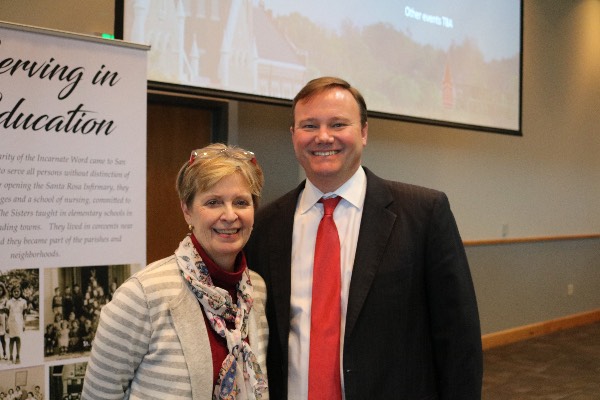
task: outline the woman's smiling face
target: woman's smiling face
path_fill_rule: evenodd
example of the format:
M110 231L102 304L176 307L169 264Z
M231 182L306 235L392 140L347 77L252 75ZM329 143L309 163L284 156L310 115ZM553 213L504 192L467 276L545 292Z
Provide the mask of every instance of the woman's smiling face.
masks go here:
M203 192L197 193L190 207L183 203L181 205L186 222L193 226L193 233L204 250L217 265L228 271L233 271L235 259L250 237L254 221L254 207L250 187L240 173L225 176L212 187Z

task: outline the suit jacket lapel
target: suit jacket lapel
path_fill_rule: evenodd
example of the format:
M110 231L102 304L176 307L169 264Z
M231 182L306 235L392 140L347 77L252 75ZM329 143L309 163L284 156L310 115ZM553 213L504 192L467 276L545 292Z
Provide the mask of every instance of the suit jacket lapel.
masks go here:
M388 244L388 239L392 231L392 227L396 221L396 215L386 208L394 199L383 181L366 168L364 168L367 175L367 186L364 207L359 234L348 299L345 334L347 337L351 334L370 288L378 267L381 263L384 251Z
M290 305L291 283L291 256L294 215L299 194L305 185L303 181L296 189L286 194L277 204L278 209L277 214L277 223L271 224L268 237L272 242L272 250L270 254L269 262L274 305L277 329L281 346L282 355L287 364L288 350L288 336L290 328Z

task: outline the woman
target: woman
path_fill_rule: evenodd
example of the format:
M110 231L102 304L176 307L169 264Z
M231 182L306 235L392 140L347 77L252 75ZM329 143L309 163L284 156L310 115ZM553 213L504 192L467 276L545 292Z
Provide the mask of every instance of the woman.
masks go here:
M0 344L2 352L0 355L0 360L5 359L3 360L8 360L8 351L6 345L5 339L7 326L6 325L6 321L8 313L7 303L8 299L8 293L6 287L4 283L0 282Z
M247 268L242 250L250 235L254 221L254 216L264 179L253 153L221 144L215 144L195 151L179 172L176 185L184 217L191 232L180 244L174 255L151 264L121 285L110 302L103 307L86 373L82 399L264 399L268 396L265 359L268 329L264 312L266 294L263 279Z
M12 298L8 300L6 304L8 309L7 328L6 330L9 337L9 347L10 359L14 364L20 364L21 336L25 329L25 315L27 311L27 301L21 297L22 292L20 286L14 286L11 292ZM14 348L17 356L13 358L13 348Z

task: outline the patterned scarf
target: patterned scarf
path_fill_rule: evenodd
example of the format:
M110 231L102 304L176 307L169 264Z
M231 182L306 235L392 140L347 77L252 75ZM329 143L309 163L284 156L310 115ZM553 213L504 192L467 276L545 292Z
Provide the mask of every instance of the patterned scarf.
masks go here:
M213 394L213 399L225 399L229 400L242 399L261 399L264 393L268 392L266 377L262 372L256 358L249 345L245 340L248 335L248 319L253 301L252 297L253 289L247 267L237 287L237 304L232 304L232 299L228 292L224 289L214 286L205 264L196 250L189 235L180 244L175 253L178 265L183 277L200 303L214 331L226 340L229 353L222 364ZM235 329L227 329L226 322L235 322Z

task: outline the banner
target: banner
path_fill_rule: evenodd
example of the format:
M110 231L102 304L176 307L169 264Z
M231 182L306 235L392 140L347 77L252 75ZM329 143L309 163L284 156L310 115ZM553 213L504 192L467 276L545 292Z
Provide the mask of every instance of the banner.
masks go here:
M146 264L146 84L147 47L86 36L10 24L0 24L0 391L17 399L48 399L79 398L87 359L102 306L109 301L113 292L127 277Z

